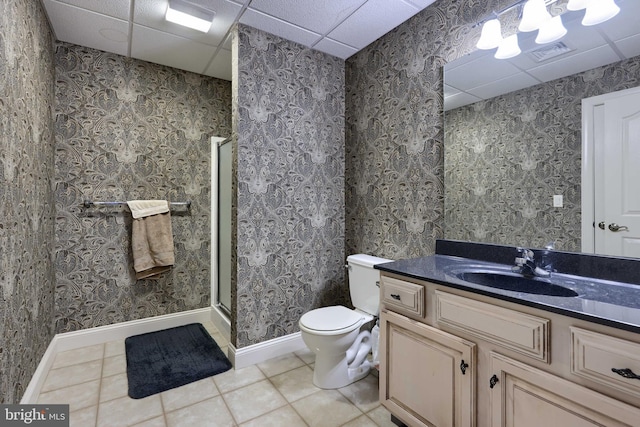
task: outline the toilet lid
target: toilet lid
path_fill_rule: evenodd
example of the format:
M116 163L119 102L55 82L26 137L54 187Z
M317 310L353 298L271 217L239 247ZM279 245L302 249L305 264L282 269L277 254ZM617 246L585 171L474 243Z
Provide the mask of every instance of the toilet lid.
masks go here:
M361 321L364 316L343 306L331 306L312 310L303 315L300 320L300 323L309 329L325 331L330 331L344 329L349 327Z

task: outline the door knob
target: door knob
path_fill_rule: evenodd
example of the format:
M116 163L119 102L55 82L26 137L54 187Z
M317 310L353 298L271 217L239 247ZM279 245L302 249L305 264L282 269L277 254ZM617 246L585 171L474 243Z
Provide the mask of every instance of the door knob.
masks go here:
M599 228L603 230L605 229L605 222L603 221L601 221L598 225Z
M626 226L621 226L615 223L611 223L608 227L610 231L616 232L621 231L628 231L628 227Z

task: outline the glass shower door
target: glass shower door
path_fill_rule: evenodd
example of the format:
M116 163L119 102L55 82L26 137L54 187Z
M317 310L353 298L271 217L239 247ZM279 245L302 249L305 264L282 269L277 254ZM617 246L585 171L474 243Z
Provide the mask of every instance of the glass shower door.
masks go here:
M230 315L231 299L232 239L232 147L231 140L228 138L218 143L217 150L217 196L217 210L218 214L217 229L217 285L217 301L218 307L228 316Z

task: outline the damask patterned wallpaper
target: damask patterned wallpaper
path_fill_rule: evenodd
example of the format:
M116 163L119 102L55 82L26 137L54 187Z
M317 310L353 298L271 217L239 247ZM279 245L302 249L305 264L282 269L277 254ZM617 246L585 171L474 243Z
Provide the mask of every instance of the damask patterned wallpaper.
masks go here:
M298 320L305 311L321 306L335 304L348 304L344 275L345 254L344 249L344 61L240 24L234 42L234 106L238 107L234 119L234 133L237 155L237 288L233 298L233 315L232 338L238 348L296 332Z
M56 281L57 285L55 311L56 332L64 332L204 307L210 305L210 135L229 136L231 132L231 86L229 82L74 45L59 43L56 47L56 96L55 115L56 137L55 192L57 214L55 251ZM130 249L131 215L123 208L83 208L84 199L99 201L117 201L137 199L166 199L174 201L192 201L191 211L180 208L173 209L172 218L176 263L171 272L156 280L135 280Z
M544 247L549 241L556 240L556 248L571 251L581 251L581 100L586 98L633 87L640 85L640 56L631 59L494 98L447 112L446 117L447 124L445 170L445 218L447 238L503 244L515 244L533 247ZM563 194L564 208L552 208L552 194Z
M492 10L499 10L508 1L439 0L347 60L346 73L346 253L362 252L393 259L430 255L435 251L435 240L444 237L444 177L442 69L444 64L471 51L480 31L471 25Z
M24 0L0 1L0 403L18 403L53 336L54 282L54 271L51 253L54 237L54 199L51 187L54 171L54 133L51 115L54 94L53 85L54 75L53 42L47 21L39 2Z
M439 0L346 61L346 253L363 252L394 259L428 255L435 251L435 240L444 237L515 244L520 233L524 244L543 246L550 235L558 238L561 249L576 250L578 244L571 230L579 219L580 190L575 175L580 163L577 128L573 126L564 140L544 136L577 112L577 97L607 89L615 90L638 85L636 60L621 64L621 68L586 74L583 82L565 81L555 82L577 95L571 98L564 97L562 107L542 115L529 108L529 95L541 99L547 94L562 97L559 87L535 88L524 97L510 101L519 112L526 132L534 132L541 143L526 150L506 139L471 145L461 156L460 161L482 164L484 171L449 167L445 184L443 92L443 65L473 51L481 29L473 24L513 2L506 0ZM456 196L461 202L450 212L445 207L445 185L452 184L454 173L473 182L471 193ZM537 195L545 190L564 194L566 206L562 211L545 211L553 193L548 193L543 201ZM493 161L500 154L506 163L514 163L530 169L524 173L501 173ZM515 31L516 16L508 15L503 29L507 32ZM559 180L559 169L569 170L568 180ZM516 183L510 188L501 186L497 179ZM542 186L536 182L541 175L548 177ZM509 134L517 135L519 131L508 129ZM565 231L573 237L560 237ZM468 211L486 208L486 212ZM529 201L527 193L536 195Z

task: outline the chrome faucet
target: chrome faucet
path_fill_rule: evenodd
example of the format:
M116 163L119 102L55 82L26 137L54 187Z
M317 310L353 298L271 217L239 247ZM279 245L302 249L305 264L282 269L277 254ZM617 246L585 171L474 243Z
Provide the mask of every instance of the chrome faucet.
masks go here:
M536 265L534 258L534 253L532 250L524 248L516 248L520 256L515 258L515 266L512 267L512 271L528 276L548 277L550 276L550 272Z

